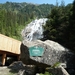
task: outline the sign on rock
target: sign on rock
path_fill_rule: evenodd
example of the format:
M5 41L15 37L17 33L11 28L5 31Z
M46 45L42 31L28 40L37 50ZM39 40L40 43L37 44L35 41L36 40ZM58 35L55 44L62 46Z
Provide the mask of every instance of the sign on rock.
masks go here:
M43 56L44 50L44 48L36 46L32 46L34 47L30 47L29 50L30 56Z

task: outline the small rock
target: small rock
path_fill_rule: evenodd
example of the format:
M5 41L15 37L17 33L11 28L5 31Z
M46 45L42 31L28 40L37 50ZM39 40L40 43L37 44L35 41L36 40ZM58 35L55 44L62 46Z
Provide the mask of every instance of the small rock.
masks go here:
M57 68L51 68L47 70L49 72L53 74L54 75L71 75L61 66Z
M36 73L36 75L41 75L38 73Z
M25 66L24 65L21 61L17 61L13 62L10 66L7 67L18 71L21 69L24 69Z

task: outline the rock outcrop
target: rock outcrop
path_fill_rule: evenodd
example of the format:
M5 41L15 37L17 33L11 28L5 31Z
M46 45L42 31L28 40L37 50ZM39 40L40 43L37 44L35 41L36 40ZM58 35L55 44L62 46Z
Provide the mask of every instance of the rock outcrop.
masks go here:
M66 64L66 66L70 68L74 68L75 67L73 59L75 58L75 55L66 48L55 42L49 40L43 41L45 42L38 40L37 41L29 42L30 41L26 42L28 41L23 41L22 45L21 46L21 60L25 63L32 64L32 63L37 65L38 64L42 64L47 66L51 66L55 64L57 62ZM32 46L37 46L38 47L39 46L44 48L44 52L42 56L41 57L37 56L38 57L34 56L36 57L30 56L29 51L29 47L31 47Z
M60 66L57 68L47 69L49 70L46 70L54 75L71 75L61 66Z

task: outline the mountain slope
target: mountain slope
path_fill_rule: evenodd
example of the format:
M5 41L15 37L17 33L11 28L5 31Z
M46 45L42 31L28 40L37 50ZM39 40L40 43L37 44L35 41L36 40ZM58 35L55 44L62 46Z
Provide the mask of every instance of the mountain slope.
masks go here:
M39 4L41 5L36 4L26 3L27 2L21 3L17 3L7 2L4 4L0 4L2 5L1 9L4 9L9 11L13 11L17 13L19 12L20 13L26 13L35 15L37 17L46 17L50 12L51 8L53 8L55 6L51 4Z
M3 4L0 4L0 33L13 38L18 39L20 40L21 34L20 36L21 31L25 26L26 25L32 21L33 19L37 18L46 17L50 12L51 8L52 8L55 6L51 4L52 5L48 4L44 4L38 5L38 4L24 3L26 2L22 3L17 3L7 2Z

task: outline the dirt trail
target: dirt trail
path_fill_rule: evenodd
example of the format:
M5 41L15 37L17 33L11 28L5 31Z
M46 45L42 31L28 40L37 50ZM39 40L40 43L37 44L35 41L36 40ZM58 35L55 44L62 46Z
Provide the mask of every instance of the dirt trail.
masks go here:
M6 66L2 67L0 67L0 75L17 75L17 74L14 69L12 72L11 69Z

